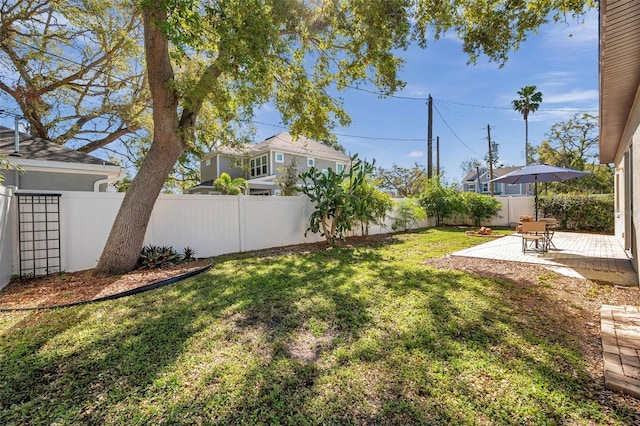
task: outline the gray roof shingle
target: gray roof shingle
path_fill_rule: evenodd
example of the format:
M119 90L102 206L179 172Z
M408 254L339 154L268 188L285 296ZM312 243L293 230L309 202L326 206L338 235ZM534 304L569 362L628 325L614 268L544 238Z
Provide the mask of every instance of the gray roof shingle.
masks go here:
M115 166L115 164L87 154L67 148L49 141L22 133L19 133L19 150L20 158L24 159L44 161L50 161L99 165L108 165ZM15 133L13 129L0 126L0 155L9 156L15 152Z

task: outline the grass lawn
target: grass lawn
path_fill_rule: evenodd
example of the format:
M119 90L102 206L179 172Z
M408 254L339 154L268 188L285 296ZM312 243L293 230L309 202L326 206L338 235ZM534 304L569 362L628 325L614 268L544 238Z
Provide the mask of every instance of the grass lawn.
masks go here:
M155 291L119 300L59 310L0 314L0 424L464 424L630 424L633 413L629 408L601 404L602 385L589 375L575 335L563 328L563 317L550 317L541 310L520 308L523 292L535 298L536 287L524 289L515 283L423 266L423 260L487 240L467 237L459 229L429 229L376 243L324 249L261 252L218 257L210 272Z

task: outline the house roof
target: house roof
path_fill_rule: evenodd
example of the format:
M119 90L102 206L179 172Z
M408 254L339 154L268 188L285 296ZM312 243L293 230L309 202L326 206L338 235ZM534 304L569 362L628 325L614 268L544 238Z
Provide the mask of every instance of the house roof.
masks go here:
M632 136L626 132L633 131L632 127L638 124L630 126L628 122L635 99L639 96L640 76L640 1L634 0L600 0L600 61L599 65L600 95L600 123L599 154L601 163L609 163L614 161L620 145L625 144Z
M493 173L496 178L500 177L519 169L524 166L517 166L515 167L510 167L494 168ZM471 171L464 177L463 182L469 182L477 180L477 171ZM481 174L488 171L488 167L480 167Z
M65 147L46 140L28 135L24 133L19 133L19 156L12 156L15 152L15 130L0 126L0 155L11 156L10 160L15 163L20 163L20 160L33 160L45 162L52 162L71 163L88 165L117 166L113 163Z
M315 140L301 136L295 139L287 132L281 132L257 144L252 147L250 153L258 153L270 150L277 150L300 155L319 156L330 159L334 159L340 161L349 161L349 156Z
M257 144L231 148L223 147L219 148L215 151L204 156L203 159L209 158L217 154L232 155L236 156L246 154L244 155L253 156L270 151L279 151L302 156L319 157L331 160L347 162L351 159L349 156L315 140L301 136L295 139L287 132L281 132Z

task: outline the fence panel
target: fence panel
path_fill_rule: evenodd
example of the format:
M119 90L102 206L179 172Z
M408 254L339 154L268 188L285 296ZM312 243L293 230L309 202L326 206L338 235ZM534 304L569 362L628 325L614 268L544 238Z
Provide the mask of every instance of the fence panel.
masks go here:
M521 215L534 215L533 197L529 196L515 196L513 197L496 197L496 199L502 203L502 207L497 216L482 224L485 226L502 227L511 227L513 223L518 222Z
M62 269L69 272L93 268L97 263L107 239L111 228L125 194L119 193L73 192L66 191L61 193L60 201L61 219L61 247Z
M240 238L239 205L239 198L234 196L208 195L173 195L161 194L158 199L154 208L145 237L145 243L163 246L170 246L179 251L188 246L194 250L197 257L207 257L241 251Z
M311 243L324 240L317 234L304 235L313 206L306 197L277 197L198 195L171 195L161 194L156 203L145 236L145 244L163 245L170 246L179 251L188 246L193 249L198 257L208 257L222 254L304 243ZM116 193L70 192L64 191L60 198L61 258L62 270L71 272L95 267L125 194ZM11 274L17 273L17 242L14 234L17 224L11 203L11 191L0 187L0 284L7 282ZM507 226L518 219L521 214L530 214L533 210L531 197L500 197L503 207L500 218L491 221L490 226ZM370 235L391 232L392 217L385 221L387 228L372 225L369 230ZM420 226L434 226L433 218L421 221ZM358 225L351 235L360 235L360 230Z
M14 228L10 213L12 197L12 190L8 188L0 186L0 289L8 283L13 272L13 268L14 250L15 246L13 243L14 234L13 230Z

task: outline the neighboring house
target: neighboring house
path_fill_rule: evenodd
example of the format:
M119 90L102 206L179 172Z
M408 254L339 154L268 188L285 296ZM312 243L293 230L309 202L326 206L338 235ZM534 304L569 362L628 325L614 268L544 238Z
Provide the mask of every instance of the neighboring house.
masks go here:
M599 64L600 118L599 155L601 164L613 163L615 170L615 234L620 240L631 255L635 269L638 270L638 256L640 221L640 174L633 172L640 169L640 0L600 0L600 59Z
M59 145L45 140L22 133L17 134L17 143L15 130L0 126L0 155L5 156L12 163L20 167L23 171L9 170L0 170L4 177L2 185L20 190L84 191L105 192L110 184L119 180L124 176L124 169L114 164L92 156Z
M328 146L302 136L295 140L288 132L281 132L255 145L245 145L239 149L220 149L205 155L201 161L201 184L188 189L186 193L216 193L212 183L223 173L227 173L233 178L241 177L247 180L249 187L248 195L277 195L279 191L277 180L282 173L281 169L295 161L298 174L308 171L312 167L324 171L330 168L339 173L348 167L350 160L349 156Z
M481 167L479 170L480 176L478 180L478 171L470 171L464 178L462 184L464 192L473 192L485 194L490 194L490 180L503 176L521 168L522 167L506 167L493 169L493 177L491 177L489 169ZM527 195L527 184L516 184L494 183L494 195L505 196L522 196Z

